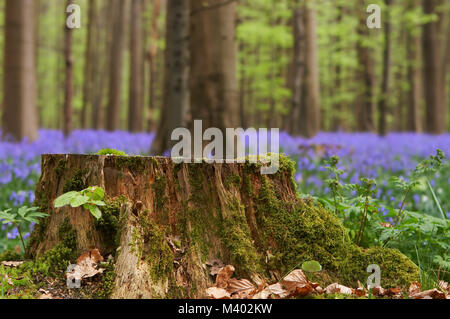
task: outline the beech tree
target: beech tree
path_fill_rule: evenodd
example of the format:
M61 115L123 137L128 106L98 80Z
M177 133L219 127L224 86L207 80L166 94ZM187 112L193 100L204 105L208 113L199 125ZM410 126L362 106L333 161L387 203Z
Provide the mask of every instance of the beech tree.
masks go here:
M186 126L186 116L189 105L189 88L188 84L189 68L189 2L184 0L172 0L168 2L167 12L166 27L165 71L164 76L164 97L161 120L157 130L156 136L152 146L152 152L156 154L161 154L172 146L171 135L174 128Z
M191 0L190 5L191 10L190 23L190 81L191 126L194 120L203 120L203 127L217 127L224 133L226 127L238 127L240 123L238 116L238 91L236 73L237 52L236 37L236 27L237 1L211 0L206 4L201 1Z
M36 96L37 92L36 81L35 50L35 34L34 30L35 22L35 0L6 0L5 13L5 25L4 29L5 39L4 49L3 86L4 90L2 122L2 134L4 139L11 139L17 141L27 138L30 142L38 137L38 118L36 104Z

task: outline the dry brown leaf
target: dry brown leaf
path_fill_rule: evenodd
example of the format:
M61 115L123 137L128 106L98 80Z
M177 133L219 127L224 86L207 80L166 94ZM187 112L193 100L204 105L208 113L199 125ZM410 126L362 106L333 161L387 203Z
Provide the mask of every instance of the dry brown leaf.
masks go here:
M386 293L385 289L381 287L373 287L372 290L372 294L376 296L384 296Z
M450 293L450 286L448 282L443 282L445 281L441 280L438 283L438 285L443 291L448 293L449 295Z
M231 296L229 292L222 288L212 287L211 287L206 290L206 292L207 296L214 299L230 299Z
M217 259L214 259L205 263L209 268L210 266L210 273L212 276L216 276L223 267L225 267L225 264L221 261Z
M334 283L329 285L325 288L325 292L329 294L331 294L338 293L351 295L353 292L351 288L341 285L337 283Z
M231 294L233 298L240 299L247 299L254 295L257 291L257 289L249 280L245 279L231 279L228 284L227 291Z
M228 265L222 268L221 268L217 275L216 280L215 286L219 288L227 288L228 284L229 281L235 269L232 265Z
M281 282L282 286L288 291L290 296L305 296L313 291L314 287L312 285L307 279L303 271L299 269L294 270L285 277L283 279Z
M315 289L316 292L320 294L321 294L325 291L324 290L321 286L317 286Z
M415 281L411 283L409 288L408 291L408 295L410 296L418 293L421 292L421 284L419 282Z
M68 278L77 280L81 280L85 278L89 278L101 273L105 270L101 268L97 269L98 262L103 261L103 258L97 249L93 249L93 250L81 255L78 259L76 264L72 272L65 273Z
M268 298L280 299L286 298L292 294L288 291L289 290L284 289L282 285L279 283L275 283L277 284L273 284L265 288L263 291L267 291L268 293Z
M8 267L17 267L25 262L23 261L3 261L2 260L1 265Z
M410 297L414 299L446 299L446 297L445 293L442 292L435 288L433 289L432 289L420 292L415 294L411 296Z

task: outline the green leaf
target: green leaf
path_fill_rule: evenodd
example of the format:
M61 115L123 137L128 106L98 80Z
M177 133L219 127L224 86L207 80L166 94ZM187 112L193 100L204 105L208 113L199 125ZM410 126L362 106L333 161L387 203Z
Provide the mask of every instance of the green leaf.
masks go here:
M75 208L78 207L79 207L85 204L89 201L89 197L82 195L77 195L77 196L73 198L70 202L70 206Z
M72 200L75 196L79 195L79 193L75 191L71 191L60 196L54 201L54 206L55 208L59 208L70 204Z
M302 270L308 272L318 272L322 270L322 267L319 262L313 260L311 261L307 261L302 264Z
M89 204L92 204L98 206L106 206L106 203L100 200L93 200L89 201Z
M102 214L100 210L97 206L89 205L85 205L84 208L88 209L90 212L97 220L101 218Z
M22 217L24 217L27 212L28 207L24 206L20 207L18 210L18 214Z

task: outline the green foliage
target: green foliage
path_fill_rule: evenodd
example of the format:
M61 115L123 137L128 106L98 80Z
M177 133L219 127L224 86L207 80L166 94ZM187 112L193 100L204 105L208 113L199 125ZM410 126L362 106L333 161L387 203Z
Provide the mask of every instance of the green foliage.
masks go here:
M3 219L2 223L5 224L11 223L17 228L22 244L24 252L25 250L25 245L21 230L21 226L22 226L26 223L32 223L39 224L39 218L45 217L49 215L38 211L37 213L38 207L32 207L30 208L26 206L21 206L23 207L18 208L3 210L5 211L0 211L0 219Z
M312 260L313 261L307 261L302 264L302 270L306 272L318 272L322 270L322 267L320 263L316 261Z
M97 155L109 155L124 156L128 156L128 154L122 151L110 148L103 148L97 152Z
M55 199L54 204L55 208L59 208L64 206L69 205L74 208L82 206L82 207L90 212L96 219L101 219L102 213L99 206L107 206L103 200L105 196L104 190L100 187L93 186L95 187L89 187L81 191L71 191L64 194Z

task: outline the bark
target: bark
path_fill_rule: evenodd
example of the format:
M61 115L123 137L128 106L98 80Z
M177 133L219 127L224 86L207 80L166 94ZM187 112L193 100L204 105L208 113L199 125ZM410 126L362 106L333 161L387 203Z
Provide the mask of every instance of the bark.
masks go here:
M128 124L128 130L132 132L137 132L142 131L142 97L143 87L142 89L143 81L143 61L142 38L142 18L141 14L142 8L142 0L132 0L131 11L131 15L130 42L131 66L129 90L129 101Z
M4 49L4 53L3 82L4 88L2 124L2 134L4 139L19 141L25 138L29 141L35 140L38 135L38 117L36 103L36 89L35 40L34 23L35 19L34 0L7 0L5 7L5 23L4 30L5 34Z
M153 116L154 111L155 107L155 85L157 81L156 74L156 55L157 57L158 27L157 22L159 15L161 3L160 0L155 0L153 5L153 9L151 29L151 40L149 56L149 72L150 76L149 83L149 102L148 117L147 121L148 125L147 129L149 132L153 132L155 126ZM184 5L188 8L188 3ZM173 23L176 20L171 20ZM179 15L178 18L182 18ZM184 13L187 14L187 11Z
M305 35L304 30L304 14L302 9L298 7L294 9L293 20L294 47L293 54L293 70L292 93L292 101L291 134L296 135L301 135L304 133L303 129L306 125L305 109L301 107L304 106L303 81L305 73L305 54L304 39Z
M69 136L72 130L73 102L73 65L72 46L73 30L65 25L65 87L64 110L64 119L63 132L66 137ZM67 0L66 5L68 6L73 3L73 0Z
M390 76L391 54L391 27L390 16L389 12L392 1L390 0L385 0L386 7L386 11L384 27L384 32L385 42L383 52L383 73L382 80L381 95L378 106L379 112L379 124L378 126L379 134L383 136L386 135L388 130L387 125L387 119L388 107L390 84L391 81Z
M336 62L335 71L335 75L334 79L335 85L335 90L339 96L339 100L334 104L333 116L333 120L331 125L332 131L346 130L347 126L346 119L343 113L344 111L344 107L343 103L340 99L342 88L342 63L340 59ZM343 13L344 9L338 2L337 5L338 15L336 21L338 28L342 22ZM342 55L341 42L342 40L339 34L336 37L337 55Z
M424 25L423 42L424 74L424 86L426 106L426 130L428 133L439 134L444 133L446 128L446 113L444 87L442 72L442 68L440 52L439 29L439 22L431 22ZM423 1L424 11L427 14L431 14L436 13L436 8L438 4L438 1L432 0Z
M117 0L112 0L111 5L115 7L113 19L113 28L111 28L112 38L110 54L109 77L108 107L106 127L110 132L120 128L120 110L121 110L123 63L123 58L125 39L125 35L124 31L126 18L125 14L127 1Z
M186 125L186 116L189 106L189 89L188 85L189 67L189 1L179 0L168 1L166 25L166 40L165 61L164 84L164 99L161 119L152 148L152 154L161 154L172 146L171 135L172 131L178 127L182 127Z
M343 227L335 216L309 200L304 201L297 196L290 164L284 163L277 174L261 175L258 165L238 164L174 164L171 159L160 157L129 157L63 154L59 155L44 155L42 159L42 175L36 189L36 204L50 215L34 229L27 252L30 257L38 257L58 245L75 250L75 258L96 247L103 256L113 255L115 280L109 287L113 287L110 298L203 298L205 290L214 281L206 264L216 259L235 266L237 277L250 279L256 284L275 282L306 257L316 259L324 268L319 277L322 285L336 281L350 286L367 277L366 268L368 263L375 262L383 268L384 261L397 266L393 273L384 273L382 280L395 280L395 286L408 284L418 276L417 267L398 253L393 258L390 249L372 251L377 257L352 244ZM65 192L95 185L102 187L107 196L102 218L97 221L86 211L81 208L62 207L56 210L52 204L55 198ZM408 275L399 282L397 271Z
M88 17L88 22L86 38L86 46L84 68L83 96L83 100L81 118L81 128L88 128L88 117L89 107L92 100L91 96L92 94L92 87L93 83L92 80L93 74L92 70L94 64L98 63L94 54L93 42L95 37L95 25L97 17L97 0L92 0L89 2Z
M409 60L408 69L408 80L410 85L410 89L408 93L408 106L407 123L406 127L407 131L417 132L421 132L423 128L421 113L423 102L423 76L421 42L421 34L416 26L413 30L409 30L407 42L408 62ZM414 7L420 7L420 0L413 0L410 4Z
M239 127L238 92L236 73L236 60L237 52L236 37L237 1L222 2L224 0L212 0L205 6L201 1L191 0L190 5L191 10L190 25L190 51L191 55L190 62L190 97L191 117L190 126L194 125L192 120L203 120L203 128L216 127L222 130L225 137L225 128Z
M362 88L358 98L356 122L357 130L362 131L375 131L374 113L375 109L374 93L375 79L373 60L370 48L369 48L361 42L368 37L368 30L363 12L359 12L359 24L358 33L360 38L357 43L357 51L360 70L358 72L357 78L362 82L360 86Z
M304 108L305 112L305 125L303 135L309 137L316 135L320 129L320 104L319 71L318 58L317 37L316 26L317 28L316 16L315 1L305 1L305 45L306 49L305 58L305 66L306 70L305 83L305 101L306 107Z

